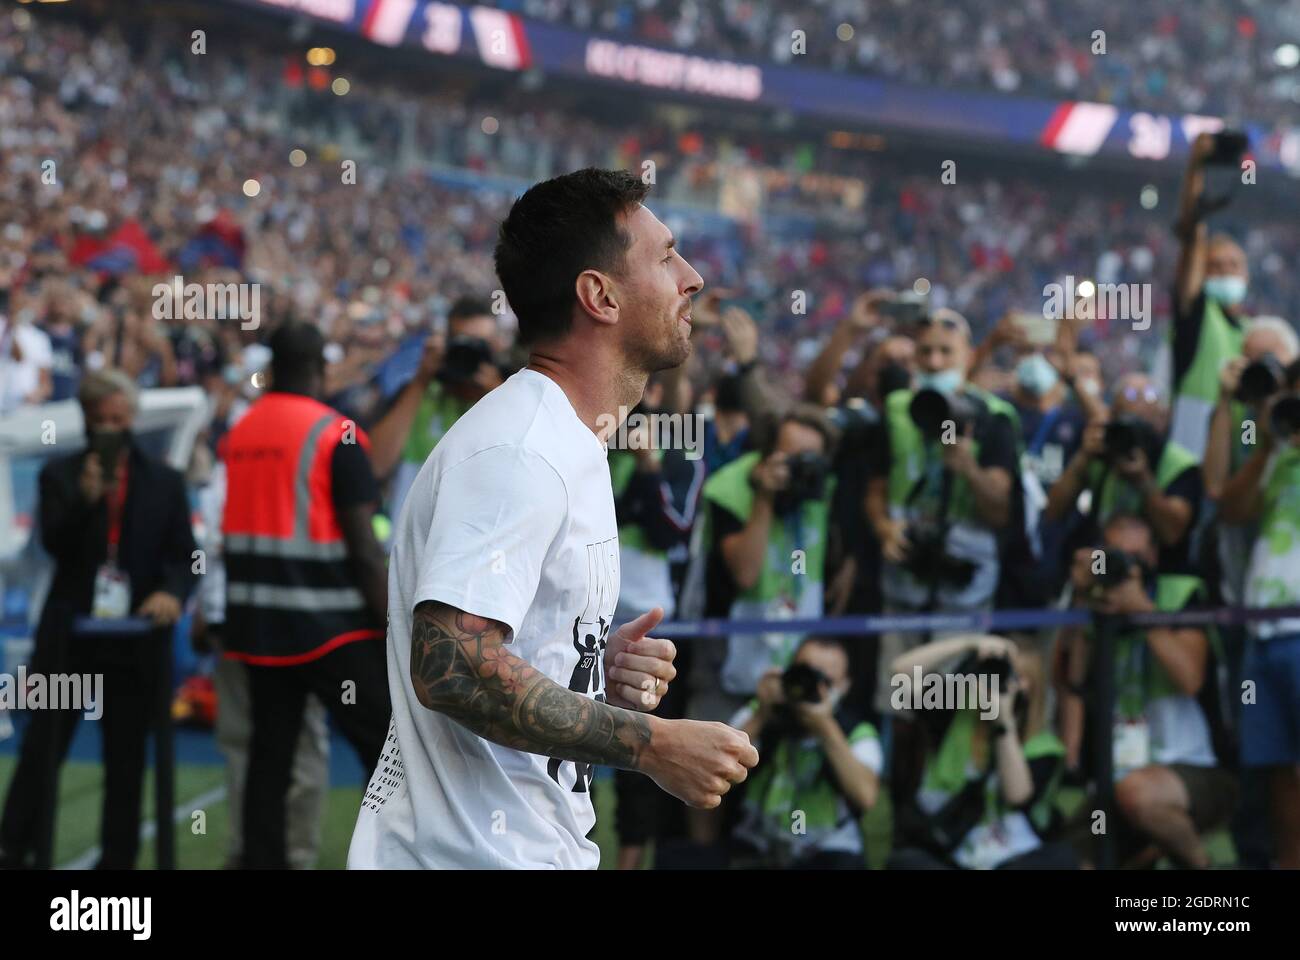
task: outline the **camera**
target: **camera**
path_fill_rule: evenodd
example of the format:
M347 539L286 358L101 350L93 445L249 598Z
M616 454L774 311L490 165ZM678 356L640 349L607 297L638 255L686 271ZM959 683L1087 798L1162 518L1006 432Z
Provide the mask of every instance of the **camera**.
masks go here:
M1245 367L1242 372L1235 395L1236 399L1244 403L1253 404L1263 401L1281 389L1286 382L1286 370L1276 356L1271 352L1265 354L1258 360Z
M789 478L785 488L778 492L775 506L778 513L786 513L810 500L818 499L823 496L829 467L826 458L820 454L806 451L789 456L786 460Z
M1096 581L1102 588L1110 588L1121 584L1128 579L1134 568L1140 569L1145 576L1147 571L1146 566L1141 560L1126 552L1112 549L1102 550L1102 557L1101 572L1094 575Z
M454 385L464 383L473 379L482 363L491 362L492 358L491 345L482 338L466 335L457 335L449 339L441 368L435 378L447 385Z
M951 421L958 435L962 435L978 416L982 406L979 401L963 392L949 395L931 388L925 388L916 392L909 406L909 415L926 439L932 441L943 438L946 423Z
M1249 139L1246 133L1239 131L1224 130L1212 135L1213 143L1211 151L1205 162L1210 165L1223 166L1238 166L1249 145Z
M945 533L939 526L930 522L918 521L908 525L906 533L909 546L903 566L914 578L927 583L933 580L939 584L960 589L970 585L978 566L973 562L948 556L945 551Z
M982 657L977 653L969 653L954 670L959 673L974 674L992 677L998 677L1000 683L1003 687L1017 676L1009 656L986 656Z
M1105 459L1112 464L1131 455L1134 450L1141 449L1146 453L1148 461L1153 467L1158 458L1159 448L1159 438L1155 430L1144 420L1131 416L1121 416L1106 424L1104 439Z
M904 294L895 299L887 301L879 305L878 310L881 315L891 320L898 326L909 326L918 322L925 312L924 302L918 298Z
M824 673L809 665L801 663L793 663L782 673L781 682L786 702L791 704L804 703L818 703L822 700L821 684L829 685L829 680Z
M1270 426L1274 435L1279 438L1288 438L1300 431L1300 396L1290 395L1280 399L1274 404L1270 416Z

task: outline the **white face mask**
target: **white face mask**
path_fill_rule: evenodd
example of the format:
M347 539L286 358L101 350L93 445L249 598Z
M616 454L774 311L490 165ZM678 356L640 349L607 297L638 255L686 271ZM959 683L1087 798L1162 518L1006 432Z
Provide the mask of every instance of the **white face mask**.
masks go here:
M919 372L916 376L917 389L932 389L947 395L955 394L962 386L965 379L961 370L957 368L952 368L932 373L926 372Z
M1243 300L1247 291L1247 282L1244 278L1234 275L1207 276L1203 285L1203 292L1209 297L1226 306L1235 306Z

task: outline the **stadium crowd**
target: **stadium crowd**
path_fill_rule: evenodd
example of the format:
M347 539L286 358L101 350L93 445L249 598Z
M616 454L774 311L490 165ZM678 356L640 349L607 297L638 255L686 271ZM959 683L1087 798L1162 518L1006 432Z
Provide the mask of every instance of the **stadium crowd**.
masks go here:
M1298 346L1290 324L1262 314L1298 315L1300 292L1289 270L1300 232L1282 218L1252 220L1238 243L1206 231L1203 139L1185 177L1175 232L1127 199L991 176L949 186L883 161L868 164L855 221L786 234L759 221L683 234L682 250L709 283L694 309L692 360L652 381L639 413L700 418L702 446L628 444L609 456L622 542L621 617L658 604L677 617L752 619L1062 606L1125 614L1228 602L1281 607L1300 601L1294 570ZM531 181L589 165L632 168L658 156L663 196L686 207L731 165L777 173L836 168L823 145L799 151L739 134L730 148L656 128L617 129L552 111L457 105L395 86L368 92L361 70L342 110L283 71L277 57L187 57L182 33L161 28L143 40L0 16L0 297L0 415L75 396L92 406L137 387L202 385L212 413L187 476L204 510L221 515L220 440L265 391L272 335L296 322L318 327L327 343L322 398L366 429L382 515L395 519L413 473L458 416L520 366L507 310L494 301L493 244L512 192L495 176ZM1096 789L1090 746L1103 727L1113 739L1123 862L1209 866L1205 835L1231 828L1237 862L1300 867L1300 751L1293 720L1300 692L1300 635L1283 625L1246 632L1195 628L1129 630L1117 640L1117 716L1095 717L1090 631L1065 629L1008 638L886 634L861 641L773 631L685 641L668 714L727 721L748 730L769 760L726 811L688 814L642 778L617 775L620 864L634 866L652 841L660 864L863 865L862 816L888 802L895 867L1075 866L1093 861L1087 826L1068 817L1062 791ZM639 5L616 26L680 44L746 45L745 13L762 5ZM899 707L897 677L925 678L956 663L1003 678L1006 702L996 715ZM158 319L153 285L176 274L193 283L259 283L262 315L248 330L232 315ZM1082 295L1068 305L1087 320L1048 317L1042 288L1069 273L1105 284L1147 284L1168 340ZM220 637L222 580L209 576L196 587L204 631ZM472 190L399 161L406 152L482 179ZM876 6L904 34L923 30L910 5ZM1228 694L1245 677L1269 692L1248 709ZM1096 88L1142 100L1150 79ZM354 184L334 173L352 155L366 157ZM990 68L982 60L944 78L963 83ZM311 862L310 830L290 859ZM488 112L501 122L491 135L476 120ZM1167 375L1145 375L1162 352Z
M804 0L701 2L697 0L623 0L617 3L569 2L565 0L492 0L489 5L543 19L707 55L866 74L914 83L1111 103L1128 109L1223 116L1239 122L1289 123L1300 94L1295 62L1277 56L1277 47L1300 36L1300 4L1205 0L1117 5L1095 0L1066 4L1037 0L1012 6L984 0L955 0L939 7L916 0ZM793 33L804 32L805 51L795 55Z

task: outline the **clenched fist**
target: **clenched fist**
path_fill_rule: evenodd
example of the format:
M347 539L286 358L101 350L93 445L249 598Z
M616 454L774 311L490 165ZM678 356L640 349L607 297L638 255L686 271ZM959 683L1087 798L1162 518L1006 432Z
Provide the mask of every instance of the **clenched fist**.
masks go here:
M639 768L663 789L691 807L702 809L715 809L733 785L743 782L758 760L758 754L745 733L722 723L687 720L670 720L657 723L647 754Z

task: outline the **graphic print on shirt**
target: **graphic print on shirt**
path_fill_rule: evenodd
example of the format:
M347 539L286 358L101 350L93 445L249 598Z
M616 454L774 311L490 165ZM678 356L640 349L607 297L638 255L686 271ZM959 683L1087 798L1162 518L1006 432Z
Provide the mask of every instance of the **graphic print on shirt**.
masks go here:
M603 658L616 604L619 584L619 540L615 537L602 542L587 545L587 599L583 610L573 619L572 642L578 657L567 688L601 702L605 702L605 684ZM593 764L574 762L575 776L572 792L587 793L593 774ZM559 770L564 761L551 757L547 769L552 779L560 783Z

